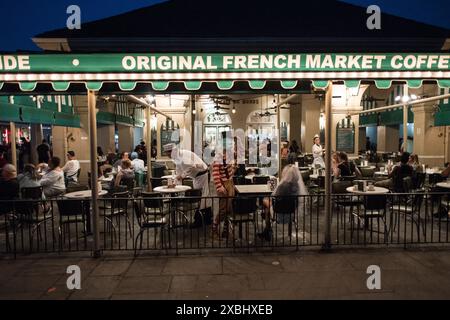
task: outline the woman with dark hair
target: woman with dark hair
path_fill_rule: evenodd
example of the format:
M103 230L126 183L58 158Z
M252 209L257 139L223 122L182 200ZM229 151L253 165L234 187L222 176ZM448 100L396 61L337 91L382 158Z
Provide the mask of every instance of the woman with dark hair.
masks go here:
M298 145L296 140L292 140L292 141L289 147L289 152L291 153L295 153L297 156L299 153L299 151L300 149Z

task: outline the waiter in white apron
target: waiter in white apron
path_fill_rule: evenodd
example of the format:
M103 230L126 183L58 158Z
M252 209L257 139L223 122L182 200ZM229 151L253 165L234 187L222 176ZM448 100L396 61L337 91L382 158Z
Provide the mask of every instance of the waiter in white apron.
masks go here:
M194 153L188 150L179 149L175 144L171 143L164 146L164 151L169 154L170 158L175 162L176 166L176 179L180 181L183 179L188 177L193 179L193 189L202 189L202 197L208 197L209 195L208 167L204 161L198 156ZM201 209L206 208L206 201L202 201L201 205Z
M323 154L325 150L322 147L320 143L320 139L319 135L316 134L313 139L314 144L313 144L312 148L313 158L313 166L315 167L320 166L320 168L325 168L325 163L323 158Z

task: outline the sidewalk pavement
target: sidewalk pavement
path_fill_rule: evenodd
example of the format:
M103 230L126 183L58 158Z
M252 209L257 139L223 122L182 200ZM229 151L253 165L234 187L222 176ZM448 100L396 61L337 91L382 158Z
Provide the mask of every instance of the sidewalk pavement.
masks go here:
M88 253L58 255L54 254L21 256L14 260L9 256L0 256L0 299L192 299L196 300L235 299L275 300L300 299L450 299L450 249L444 248L408 249L366 248L362 249L336 249L330 253L323 253L315 250L281 253L244 253L206 252L201 255L159 256L144 252L137 258L132 257L132 252L108 253L98 259L91 258ZM78 265L81 270L81 290L67 290L66 282L69 275L65 271L69 265ZM381 269L381 290L368 290L366 283L369 276L366 272L369 265L378 265Z

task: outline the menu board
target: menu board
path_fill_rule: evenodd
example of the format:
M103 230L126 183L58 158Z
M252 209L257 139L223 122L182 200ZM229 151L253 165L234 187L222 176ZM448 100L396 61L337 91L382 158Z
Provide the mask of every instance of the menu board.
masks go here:
M354 128L350 127L351 128L343 128L338 126L337 128L337 132L336 137L337 138L336 147L337 151L340 151L348 153L354 153L354 149L355 133Z
M167 144L172 143L179 144L180 140L179 135L179 130L175 129L174 130L170 129L165 129L167 130L161 130L161 152L163 155L164 151L164 146Z

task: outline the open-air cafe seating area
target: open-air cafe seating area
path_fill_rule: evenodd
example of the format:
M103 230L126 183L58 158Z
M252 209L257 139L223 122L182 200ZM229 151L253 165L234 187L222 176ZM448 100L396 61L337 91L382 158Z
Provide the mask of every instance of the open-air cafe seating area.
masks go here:
M249 251L279 248L299 248L307 246L319 246L323 244L327 221L331 224L332 245L398 245L403 246L427 243L445 243L449 241L449 197L450 183L440 176L439 171L428 168L403 179L403 190L378 186L378 182L386 180L388 162L371 163L366 160L356 160L360 175L336 178L332 182L332 203L331 218L327 220L325 211L325 171L312 166L311 158L304 156L300 163L296 163L310 194L298 197L275 197L271 195L278 177L266 174L266 168L246 166L244 171L234 177L235 195L226 201L231 209L227 216L222 217L218 232L213 232L212 223L218 215L221 198L217 196L212 181L209 196L202 196L202 191L194 189L192 179L184 179L180 185L172 186L173 166L169 164L152 166L151 189L147 187L145 174L124 182L118 187L113 187L113 173L106 173L100 180L102 186L99 192L99 231L102 250L130 250L136 253L146 250L169 252L224 248ZM22 189L21 200L3 202L1 206L9 208L0 216L0 251L10 254L91 250L93 239L93 223L90 185L70 184L65 194L42 200L42 188ZM269 199L270 210L263 206L264 199Z

